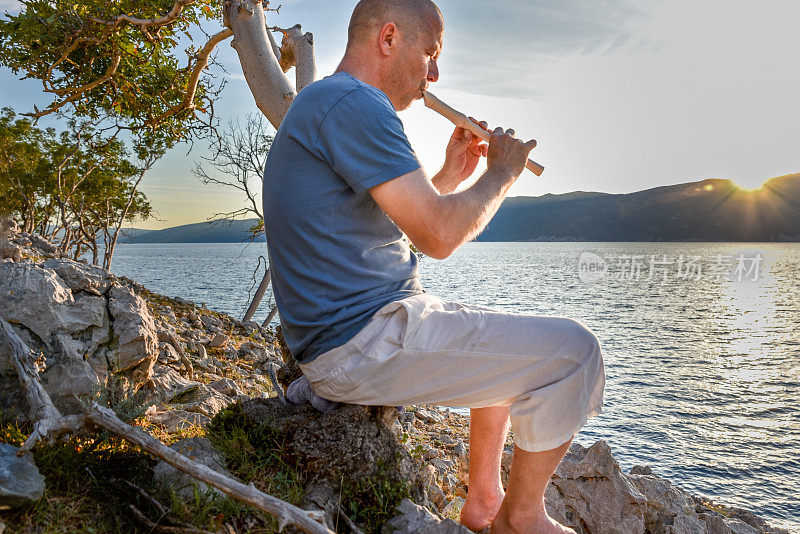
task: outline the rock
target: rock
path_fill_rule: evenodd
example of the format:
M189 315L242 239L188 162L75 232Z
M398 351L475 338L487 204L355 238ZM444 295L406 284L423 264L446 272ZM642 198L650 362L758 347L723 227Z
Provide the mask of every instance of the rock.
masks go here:
M446 474L442 480L442 487L444 491L449 492L455 488L458 483L458 479L452 475Z
M442 509L446 502L446 498L444 493L441 487L434 482L427 486L427 491L428 497L438 509Z
M697 517L694 510L694 501L691 496L679 489L672 486L670 481L651 475L631 475L630 480L645 498L646 502L643 512L647 531L656 532L666 531L667 527L674 524L679 518L683 518L681 532L704 532L698 525L705 526ZM691 515L692 520L685 519Z
M208 344L208 347L213 348L221 348L227 345L229 338L227 335L221 333L217 333Z
M641 534L645 533L644 507L648 499L623 475L608 446L604 441L598 441L588 449L574 442L547 487L545 497L548 512L555 520L572 527L581 534L599 534L610 533Z
M752 526L745 522L735 518L730 518L725 520L725 523L732 533L733 534L759 534L760 530L758 530Z
M184 472L173 467L162 460L153 468L153 477L157 482L171 487L178 493L187 499L194 496L195 490L201 493L213 491L220 495L225 495L220 491L214 488ZM189 458L227 476L232 476L225 467L225 461L223 455L215 449L209 440L203 437L196 437L182 439L174 443L171 448Z
M14 262L20 262L22 259L21 248L3 238L0 238L0 259L10 259Z
M38 234L34 233L29 234L23 234L29 238L33 247L44 253L49 255L58 253L57 247L52 244L48 241L43 238Z
M422 407L417 407L415 414L417 418L428 424L441 423L443 420L443 416L435 412Z
M708 534L731 534L731 529L726 524L723 517L716 513L706 514L702 513L698 516L705 522Z
M410 499L404 499L397 508L400 514L391 519L387 524L394 529L392 534L472 534L471 531L462 525L450 519L441 519L425 508L415 504Z
M64 258L55 258L44 261L41 266L54 270L63 281L73 292L80 291L84 291L96 295L102 295L108 290L115 278L112 274L100 267L95 265L89 265L77 262Z
M235 397L238 395L242 395L243 393L236 383L236 382L228 378L224 378L219 380L214 381L207 384L208 387L228 397Z
M198 387L200 383L186 379L172 368L165 366L156 366L148 384L156 393L166 399L170 398L175 395L192 387Z
M211 420L211 418L201 413L194 413L179 409L156 412L150 418L151 423L163 426L165 431L171 433L196 426L206 426Z
M289 403L285 404L276 398L254 398L239 405L247 425L262 426L281 438L284 450L306 471L309 483L324 483L336 489L348 484L355 485L363 479L407 484L410 488L412 498L422 501L424 493L420 480L419 469L407 451L392 434L391 427L396 419L396 410L392 407L371 407L347 404L324 414L317 411L309 404L296 405Z
M238 355L241 357L245 357L249 355L253 359L264 359L270 356L270 352L263 345L249 341L241 344L238 350Z
M6 443L0 443L0 510L17 508L34 503L41 498L45 487L44 478L39 472L29 453L21 457L16 456L18 448Z
M79 412L80 406L76 399L93 395L105 382L110 373L104 371L106 350L102 347L109 342L109 319L107 315L105 298L81 292L74 296L69 288L53 270L29 262L0 264L0 317L13 324L23 340L33 349L44 353L46 365L42 372L42 383L59 410L65 414ZM5 414L24 420L26 401L21 397L14 401L21 411ZM130 380L130 375L122 374L121 379ZM0 354L0 361L6 359L8 355ZM5 366L0 363L0 375Z
M150 376L154 364L158 356L158 341L154 321L148 310L144 300L127 287L115 285L109 289L108 309L113 320L113 331L117 346L110 359L114 372L126 371L130 370L146 379Z
M434 458L431 463L440 471L446 471L451 468L455 467L456 465L454 461L450 459L438 458Z
M452 514L459 513L465 503L465 499L457 496L450 501L441 511L442 515L449 516Z
M457 438L457 442L453 448L453 454L463 462L464 460L468 459L468 452L463 440Z
M180 357L177 351L171 343L165 342L159 342L159 354L158 361L163 364L174 363L180 363Z
M637 465L630 469L630 475L653 475L652 470L650 466L645 466Z

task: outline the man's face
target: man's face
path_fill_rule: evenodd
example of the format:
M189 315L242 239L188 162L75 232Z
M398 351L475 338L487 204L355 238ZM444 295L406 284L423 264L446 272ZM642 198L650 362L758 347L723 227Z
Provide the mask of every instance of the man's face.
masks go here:
M398 111L407 109L413 101L422 98L422 91L427 90L430 83L438 80L439 74L437 62L442 49L443 37L443 27L438 15L411 37L403 40L389 74L388 95Z

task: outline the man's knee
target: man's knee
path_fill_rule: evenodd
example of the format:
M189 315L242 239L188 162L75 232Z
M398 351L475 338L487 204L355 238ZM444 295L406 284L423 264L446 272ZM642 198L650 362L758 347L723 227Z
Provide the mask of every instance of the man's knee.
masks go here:
M602 351L600 343L594 332L579 321L572 319L565 319L567 322L568 336L571 341L568 344L570 353L568 357L581 365L599 365L602 361Z

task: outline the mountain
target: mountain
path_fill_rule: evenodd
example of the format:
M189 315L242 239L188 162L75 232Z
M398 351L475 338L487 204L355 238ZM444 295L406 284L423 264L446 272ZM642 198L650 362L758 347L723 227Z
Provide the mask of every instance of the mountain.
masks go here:
M498 212L477 240L482 241L800 241L800 173L769 179L759 190L749 191L739 188L731 180L713 179L655 188L628 194L612 194L588 192L576 192L560 195L545 195L538 197L510 197L505 200Z
M145 230L133 228L123 229L125 237L121 238L121 243L211 243L248 242L250 238L250 229L257 219L248 219L246 220L231 220L195 223L158 230Z
M563 194L547 194L537 197L508 197L477 241L800 241L800 173L770 179L757 191L748 191L740 188L728 179L712 179L654 188L627 194L614 194L580 191ZM208 223L204 222L151 231L127 228L124 243L219 242L246 242L255 219Z

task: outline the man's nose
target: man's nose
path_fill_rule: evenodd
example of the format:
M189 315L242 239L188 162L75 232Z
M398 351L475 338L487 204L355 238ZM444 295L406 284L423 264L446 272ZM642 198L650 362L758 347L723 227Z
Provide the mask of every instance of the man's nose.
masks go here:
M426 79L430 82L435 82L439 79L439 74L437 62L434 58L429 63L427 77Z

